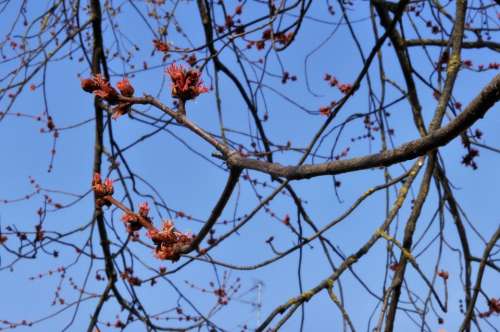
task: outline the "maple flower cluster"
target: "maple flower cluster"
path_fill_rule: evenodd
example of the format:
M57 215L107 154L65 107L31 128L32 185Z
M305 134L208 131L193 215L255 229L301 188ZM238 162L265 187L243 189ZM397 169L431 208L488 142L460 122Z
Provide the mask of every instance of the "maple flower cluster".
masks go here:
M447 271L443 270L442 270L438 272L438 276L442 278L445 281L447 281L449 277L449 273Z
M124 78L116 84L116 86L122 95L126 97L132 97L135 91L135 90L128 79L126 78Z
M176 230L171 220L164 221L161 232L154 227L149 216L149 207L147 202L140 204L138 213L131 212L130 210L123 208L126 212L121 219L125 224L129 233L132 234L144 227L148 229L147 234L156 246L154 254L158 259L176 261L180 258L180 253L192 244L194 237L191 233L183 233ZM102 181L99 173L95 173L92 182L92 188L96 196L96 204L99 206L116 204L121 208L118 203L111 203L115 200L105 196L112 196L114 192L112 181L108 178ZM2 241L5 242L6 238Z
M81 79L81 86L84 91L91 93L103 99L112 105L117 105L112 110L112 118L115 119L129 112L131 104L126 102L120 102L120 94L125 97L133 97L135 90L128 79L124 78L116 84L118 91L110 85L109 81L108 81L99 74L97 74L91 78Z
M492 298L488 300L488 302L489 310L485 312L480 313L479 316L481 318L485 318L489 317L493 314L499 315L500 313L500 299Z
M139 230L143 227L143 224L139 221L139 217L141 217L145 220L151 224L151 221L149 217L149 207L146 201L145 203L140 204L139 209L138 215L133 213L126 213L122 216L122 220L126 225L128 233L132 233Z
M114 192L113 185L112 181L108 178L106 178L102 183L101 177L99 173L95 173L93 179L92 184L92 188L97 198L97 199L96 203L101 206L104 205L109 206L112 204L103 198L106 196L112 195Z
M160 40L153 40L153 44L156 50L160 51L161 52L166 53L168 52L170 48L168 44Z
M96 74L91 78L81 79L81 86L84 91L91 93L105 100L111 104L116 104L118 101L119 94L116 89L112 87L108 81L100 74Z
M352 84L346 83L340 83L336 77L330 74L326 73L323 79L329 83L331 87L337 87L341 93L346 94L350 93L350 92L352 89Z
M121 273L121 278L129 282L129 284L133 285L134 286L141 286L142 282L139 278L133 275L134 272L132 268L128 267Z
M153 230L148 231L148 235L152 240L156 244L155 255L158 259L176 261L180 258L180 252L182 248L188 246L192 243L193 239L193 235L189 233L183 233L176 230L171 220L166 220L164 223L161 231Z
M176 65L175 63L167 68L166 72L170 77L172 81L172 96L181 100L185 101L196 98L198 96L202 93L208 92L208 88L204 86L201 77L201 73L197 70L193 68L187 69L180 65Z

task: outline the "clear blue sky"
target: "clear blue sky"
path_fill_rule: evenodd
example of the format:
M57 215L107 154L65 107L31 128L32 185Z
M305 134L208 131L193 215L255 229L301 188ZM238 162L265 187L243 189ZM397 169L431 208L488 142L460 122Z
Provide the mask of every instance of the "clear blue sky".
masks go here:
M53 172L47 173L53 141L51 135L39 133L43 125L29 118L8 116L0 124L0 146L3 157L0 166L0 200L22 197L33 191L30 176L44 188L83 195L90 189L94 137L93 121L73 129L60 131ZM201 219L207 218L224 186L227 172L202 159L197 153L222 166L211 154L214 150L187 130L172 124L167 129L126 152L130 167L155 187L170 207ZM323 81L324 72L333 73L341 82L350 83L357 76L361 61L345 24L336 25L341 15L328 16L324 2L313 4L312 16L326 20L328 24L306 20L294 46L279 54L285 68L299 80L282 85L279 77L264 82L313 112L341 94ZM242 321L252 328L273 309L299 293L297 271L298 251L273 265L254 271L233 271L203 263L192 264L170 278L203 313L215 303L217 297L189 288L185 280L203 288L230 272L229 283L241 277L241 292L262 281L261 308L257 311L244 301L256 301L258 292L252 292L218 312L214 320L229 331L237 331ZM38 253L37 259L26 259L14 264L12 272L5 269L0 272L0 320L36 320L62 309L62 304L51 305L60 280L59 272L34 281L28 278L75 262L77 254L70 248L55 244L46 247L61 252L57 259L43 252ZM498 225L498 200L500 196L499 155L481 149L476 172L459 164L465 151L457 138L441 151L457 197L474 227L488 238ZM332 189L332 179L325 176L292 184L307 202L305 206L317 225L323 225L340 215L367 189L384 181L382 170L368 170L340 176L339 201ZM93 98L81 90L77 74L88 75L86 63L63 60L48 66L46 82L48 108L58 128L69 126L93 118ZM214 259L238 265L252 265L274 255L264 241L273 235L276 248L283 250L295 244L297 238L277 220L261 210L236 236L220 245L211 255ZM319 115L309 115L265 88L266 105L259 98L259 108L268 107L270 116L264 127L272 142L305 147L326 118ZM325 234L347 256L358 249L384 220L385 193L381 191L367 200L346 221ZM145 59L150 66L161 63L161 55L149 56L152 50L151 35L128 4L123 6L123 15L118 20L124 35L140 47L132 62L139 68ZM46 230L62 232L87 224L92 216L92 196L88 195L76 204L48 213L43 225ZM0 205L0 226L14 225L21 230L33 230L38 221L37 210L44 205L43 193L28 200ZM376 302L348 272L342 280L347 309L359 330L364 330ZM442 315L446 331L455 331L461 322L459 301L462 294L457 254L445 247L441 267L449 271L449 312ZM75 301L79 294L71 288L70 278L81 287L88 269L92 270L87 288L90 293L103 291L106 282L94 280L96 270L104 275L102 262L80 257L68 271L62 283L61 295L67 304ZM324 291L306 305L305 331L338 331L341 316ZM255 130L245 105L229 81L223 77L221 84L225 126L246 132ZM385 264L385 240L381 242L353 268L370 288L380 294ZM312 288L332 272L316 242L303 250L302 278L304 289ZM163 281L152 287L146 284L136 290L152 313L175 308L178 297L169 283ZM210 92L187 104L189 118L207 130L219 134L214 92ZM170 105L172 101L165 75L159 69L130 77L138 95L144 93L158 94L161 100ZM496 73L491 71L480 73L463 70L459 75L454 95L465 106ZM349 157L379 151L378 139L369 145L366 140L351 142L352 138L364 133L362 118L345 128L334 154L350 147ZM395 146L417 137L408 103L401 103L391 109L390 125L397 132L393 138ZM228 220L249 212L259 203L248 181L241 181L222 217ZM192 3L180 2L176 17L194 45L204 44L200 21ZM124 116L112 124L118 146L124 147L153 129ZM363 1L350 15L365 53L369 52L374 42L366 5ZM12 111L37 116L44 111L42 88L32 91L25 89ZM484 132L483 142L495 146L500 142L498 106L474 127ZM353 114L368 111L367 85L365 81L334 122L338 124ZM56 317L36 325L29 331L58 331L71 321L75 308L71 307ZM269 208L282 219L288 213L296 226L296 212L289 196L278 195ZM423 232L437 207L435 186L433 187L417 227L417 237ZM95 301L82 302L70 331L81 331L85 329ZM418 84L425 121L431 119L437 103L428 88ZM384 46L385 68L388 75L402 84L400 69L390 47ZM463 50L463 59L472 59L475 65L499 60L492 51ZM150 252L132 243L130 247L139 257L153 266L171 269L179 265L155 260ZM122 320L127 316L108 300L99 321L115 321L117 314ZM430 277L437 252L435 248L417 259ZM488 270L483 283L491 295L498 296L500 289L497 277ZM429 73L429 65L424 53L414 51L411 56L418 72ZM127 237L119 213L106 211L107 220L116 224L117 233L110 236ZM307 73L314 96L306 88L304 58L335 30L335 34L308 60ZM451 218L447 215L445 222L446 240L453 246L459 246ZM296 164L301 155L288 152L275 154L275 160L285 164ZM181 230L197 232L201 224L178 217L175 224ZM423 282L410 268L407 281L425 294ZM65 206L73 202L74 197L51 191L50 197ZM417 330L404 314L399 314L400 332ZM88 236L88 231L74 233L68 240L82 247ZM114 84L125 70L120 61L111 64ZM401 231L410 210L410 204L405 204L397 220ZM473 255L483 254L479 239L470 232ZM0 247L0 268L10 264L13 257ZM334 132L318 152L328 156L333 143ZM170 41L178 46L189 47L186 40L172 32ZM231 53L224 52L220 56L240 75ZM298 313L285 326L283 331L297 331ZM164 209L152 210L155 223L168 216ZM153 275L138 264L135 272L141 279ZM250 171L251 177L271 185L269 177ZM379 80L375 67L369 74L378 93ZM279 74L279 68L272 54L268 71ZM216 226L216 236L230 230L231 224ZM265 197L272 189L257 185L258 192ZM394 177L401 174L402 168L394 165L390 170ZM150 188L139 182L138 187L144 193L153 194ZM10 26L6 19L0 25L2 36ZM231 138L248 145L248 139L232 134ZM431 331L438 331L437 321L430 318ZM388 100L399 97L393 88L387 95ZM34 6L28 17L35 17L41 8ZM1 63L2 72L10 70L12 63ZM17 239L11 237L6 244L13 249ZM6 98L0 102L0 111L9 103ZM250 10L243 17L248 18L259 14ZM35 85L42 81L41 73L34 77ZM211 86L211 78L204 72L204 81ZM438 228L434 223L429 233L436 235ZM438 49L429 48L429 52L436 58ZM263 52L249 54L255 61ZM99 251L98 238L94 233L95 248ZM414 250L418 253L431 237ZM481 297L477 306L487 308ZM135 195L136 205L144 200ZM304 227L305 234L312 234L311 229ZM107 28L105 40L112 36ZM158 111L150 109L148 113L158 115ZM500 322L497 317L490 320L494 324ZM438 281L437 291L444 292ZM118 186L116 198L122 193ZM7 10L18 8L11 4ZM140 9L146 4L137 2Z

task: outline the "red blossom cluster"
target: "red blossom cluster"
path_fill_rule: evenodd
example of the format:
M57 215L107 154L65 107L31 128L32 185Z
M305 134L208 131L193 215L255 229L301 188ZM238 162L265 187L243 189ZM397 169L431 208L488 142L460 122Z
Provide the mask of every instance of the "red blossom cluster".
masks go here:
M44 238L45 233L43 229L41 224L39 224L35 226L35 240L33 241L42 241Z
M487 67L485 64L479 64L477 65L477 69L478 71L493 70L497 70L500 68L500 64L496 62L490 62ZM472 60L468 59L463 61L462 60L462 64L465 68L474 70Z
M130 284L134 286L141 286L142 282L142 280L137 277L133 275L133 269L129 267L127 267L124 272L121 273L121 278L129 282L129 284Z
M442 270L438 272L438 276L442 278L445 281L447 281L449 277L449 273L447 271L443 270Z
M336 87L344 94L348 94L352 89L352 84L346 83L340 83L336 77L328 73L326 73L323 79L329 83L331 87Z
M500 299L492 298L488 301L489 310L485 312L480 313L479 316L481 318L485 318L489 317L493 314L500 314Z
M180 257L180 250L185 247L190 245L193 240L193 235L189 233L183 233L176 230L171 220L166 220L164 223L161 231L153 230L148 231L148 235L157 246L155 250L155 256L160 259L165 260L177 261Z
M169 50L170 49L168 44L160 40L153 40L153 44L156 50L161 51L159 52L167 53Z
M476 148L471 147L471 143L469 137L463 134L462 138L462 142L463 146L467 149L467 153L462 158L462 164L466 166L466 167L470 167L474 170L477 170L478 166L475 160L479 155L479 150L475 149ZM477 128L473 136L474 137L478 139L481 139L482 135L483 135L481 131Z
M102 199L106 196L112 195L114 192L113 185L112 181L108 178L106 178L102 183L101 177L99 173L95 173L93 179L92 184L92 188L98 199L96 203L96 204L101 206L104 205L109 206L112 204L108 202L109 201Z
M122 95L126 97L132 97L135 91L135 90L128 79L126 78L124 78L116 84L116 86Z
M129 112L131 104L126 102L120 102L120 94L125 97L132 97L135 91L135 90L128 79L124 78L116 84L119 91L112 87L109 82L100 75L98 74L93 77L81 80L81 86L84 91L91 93L105 100L112 105L119 104L112 109L112 118L116 119L122 115Z
M324 116L329 116L331 113L331 107L325 106L321 107L320 106L319 113Z
M243 11L243 4L239 4L235 9L235 15L241 15Z
M112 196L114 191L112 181L107 177L103 183L99 173L95 173L93 178L92 185L93 190L97 196L96 203L99 206L115 204L126 212L122 217L122 221L127 225L127 231L131 234L139 230L145 226L148 230L147 234L156 246L155 252L155 256L160 259L165 260L177 261L180 257L182 250L190 246L195 237L190 233L183 233L176 230L171 220L166 220L163 224L161 231L157 230L152 224L149 214L150 209L147 202L140 204L138 214L134 213L123 207L112 198L107 196ZM131 281L127 276L127 280Z
M191 66L195 66L198 60L195 53L192 54L188 56L188 55L183 56L183 59Z
M127 78L123 78L122 80L118 82L116 86L122 95L126 97L133 97L135 90L128 79ZM125 103L120 103L115 107L112 110L113 115L112 116L113 119L116 119L122 115L129 113L131 108L131 104L129 103L123 102Z
M332 109L337 105L336 101L331 101L329 105L327 106L321 106L319 110L319 114L325 116L330 116L331 112L332 114Z
M290 226L290 218L289 214L286 214L284 218L283 217L282 222L283 224L288 226L289 224Z
M293 31L288 33L280 32L276 32L273 34L271 29L266 29L268 30L263 31L262 38L264 40L269 40L273 38L275 39L273 40L283 45L285 45L289 43L292 39L294 35Z
M345 83L341 84L337 86L340 91L344 94L348 94L351 90L352 89L352 85L350 84Z
M172 96L181 100L186 101L195 98L202 93L208 92L208 88L204 86L201 77L201 73L197 70L193 68L187 69L180 65L176 65L175 63L168 67L166 71L170 77L172 81Z
M217 296L217 302L221 305L227 305L229 301L227 293L224 288L218 288L214 290L214 294Z
M262 34L262 39L254 41L249 41L247 44L247 49L251 49L254 45L257 50L261 50L265 49L265 42L271 40L278 44L285 46L290 43L294 36L293 32L286 33L282 32L275 32L273 33L271 29L265 29Z
M494 63L489 63L488 68L490 69L494 69L498 70L500 67L500 63L492 62Z
M122 221L126 224L128 233L132 233L139 230L143 227L143 225L139 220L140 217L145 220L151 224L151 221L149 217L149 207L146 201L145 203L140 204L139 209L138 215L133 213L126 213L121 217Z
M118 98L119 94L102 75L98 74L91 78L81 79L81 86L84 91L91 93L105 100L111 104L115 104L118 102Z

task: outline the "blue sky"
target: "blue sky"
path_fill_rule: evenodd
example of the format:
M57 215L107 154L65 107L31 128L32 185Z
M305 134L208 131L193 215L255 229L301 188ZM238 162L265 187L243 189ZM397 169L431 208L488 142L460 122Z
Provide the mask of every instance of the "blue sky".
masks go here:
M43 124L24 117L7 116L0 123L0 147L4 157L0 167L0 200L22 197L33 191L30 176L44 188L83 195L89 191L93 153L93 121L68 131L60 130L53 172L47 173L53 141L50 134L39 133ZM224 186L227 174L222 163L210 155L215 150L185 129L175 124L124 153L132 170L154 185L169 207L203 220L207 218ZM280 55L286 69L299 80L282 85L279 77L264 82L314 112L333 99L338 100L342 95L322 80L325 73L332 73L343 83L353 82L362 63L345 25L326 24L307 20L292 46ZM0 272L0 318L12 321L35 320L63 309L62 305L51 305L60 280L60 272L33 281L28 278L70 264L78 258L75 250L57 245L48 245L49 254L40 252L36 259L23 260ZM488 238L498 225L498 199L500 192L499 155L480 149L479 170L474 171L459 164L465 150L457 139L440 150L457 197L472 224ZM217 313L214 319L229 331L236 331L243 321L251 328L276 307L298 294L297 263L300 254L296 252L276 263L255 271L228 271L230 283L241 277L242 292L262 281L262 308L256 310L243 301L256 301L257 292L252 292ZM382 170L368 170L340 176L339 201L333 190L331 177L322 177L291 183L303 198L308 212L319 227L341 215L366 189L384 182ZM48 108L58 128L69 126L93 118L92 97L81 90L77 74L88 75L85 62L62 60L48 66L46 82ZM296 244L296 236L266 212L260 211L237 235L222 244L210 254L216 260L241 265L252 265L275 255L264 242L272 235L279 251ZM264 127L271 141L284 145L290 140L295 147L305 147L326 118L319 115L309 115L265 88L266 100L258 98L259 109L267 107L270 116ZM325 234L346 256L358 249L384 220L385 193L381 191L368 198L350 217ZM217 301L215 296L191 288L185 281L205 288L223 276L225 269L198 262L169 277L203 313ZM141 48L132 60L139 68L145 60L151 65L161 63L161 56L150 57L152 36L127 4L119 21L123 34ZM92 215L92 198L88 194L76 204L48 213L44 225L47 230L63 232L88 224ZM449 312L442 315L446 331L455 331L461 322L459 300L462 295L457 254L445 247L440 266L449 271ZM350 274L341 279L347 308L359 330L365 329L376 302ZM96 272L103 274L101 261L90 262L87 257L79 257L63 278L61 294L67 304L78 298L78 292L73 290L69 277L80 287L84 282L87 271L91 270L87 291L100 293L106 282L94 280ZM245 105L228 78L221 78L221 87L225 127L246 132L255 130ZM44 203L43 193L28 200L0 205L1 228L11 225L30 231L38 221L37 211ZM341 316L324 291L306 305L305 331L330 331L340 324ZM380 294L384 274L386 242L380 241L354 268L370 288ZM332 272L316 242L303 250L302 281L305 289L312 288ZM173 310L178 299L176 292L166 280L152 287L146 284L136 289L152 312ZM187 104L189 118L210 132L219 133L214 93L210 92ZM161 100L171 106L169 82L161 69L130 76L137 93L158 93ZM334 155L349 147L349 156L362 155L380 150L379 140L369 144L365 140L351 142L351 138L365 134L362 118L347 126L340 138ZM390 108L390 126L395 129L394 144L398 145L418 136L407 102ZM491 71L480 73L462 70L453 96L466 105L496 73ZM240 182L221 219L230 220L252 210L259 202L247 180ZM121 148L152 131L150 127L124 116L112 123L116 140ZM177 13L178 21L195 46L203 43L200 21L191 3L180 3ZM350 15L366 56L374 43L366 3L360 2ZM40 88L32 92L26 88L11 111L38 116L45 110ZM500 141L498 105L473 127L485 132L481 142L493 145ZM365 81L332 124L337 125L353 114L368 111L367 85ZM74 311L72 307L56 317L36 325L31 331L60 331L72 318ZM296 226L296 212L289 196L278 195L269 208L282 219L288 213ZM437 206L436 191L433 186L417 228L417 239L430 221ZM383 47L386 74L403 85L399 66L389 45ZM437 103L428 88L418 82L425 121L430 121ZM130 247L141 259L155 267L166 266L170 271L181 263L159 262L149 251L132 242ZM95 302L91 300L81 304L71 331L84 331ZM475 64L497 61L492 51L463 50L463 59L472 59ZM419 72L430 73L430 66L422 51L412 50L411 59ZM106 211L107 221L116 225L115 237L126 238L119 211ZM100 320L115 322L116 316L126 318L116 305L107 301ZM311 16L338 23L340 15L328 16L323 2L313 4ZM306 88L304 58L335 30L334 34L321 49L310 56L307 72L315 97ZM436 250L431 250L417 260L429 277L432 273ZM492 296L497 296L500 289L495 275L487 270L483 284ZM453 247L459 244L451 217L446 213L445 226L446 239ZM197 231L201 224L184 218L175 218L176 226L183 231ZM275 154L275 160L285 164L296 164L301 156L296 153L289 152ZM406 281L425 294L425 285L411 268ZM113 84L121 78L124 66L117 59L111 64ZM397 218L400 233L412 207L407 201ZM82 247L88 237L88 229L66 239ZM71 196L51 191L53 199L65 206L75 200ZM470 232L470 241L474 255L480 256L483 248L479 239ZM225 50L220 56L240 76L233 54ZM189 46L185 39L172 32L168 40L181 48ZM318 151L322 154L329 155L333 144L332 135ZM415 330L408 318L400 314L400 329ZM283 331L297 331L298 313L285 326ZM12 257L0 248L1 268L12 262ZM251 177L276 187L266 175L250 172ZM136 273L142 279L153 274L137 263ZM169 214L160 208L152 212L155 223ZM377 94L379 90L378 73L375 66L370 72ZM280 73L274 57L270 54L269 72ZM230 230L230 224L216 226L216 236ZM258 15L256 7L249 7L243 19ZM272 192L269 187L257 186L258 192L265 197ZM397 164L389 169L394 178L403 172ZM400 97L396 89L389 89L387 101ZM248 146L250 141L233 133L230 137ZM149 187L138 182L139 192L154 194ZM429 325L434 332L440 327L430 314ZM212 85L210 68L203 76L207 85ZM158 116L158 111L138 106L139 110ZM438 227L434 221L429 233L437 235ZM248 56L256 61L261 54L251 51ZM216 167L196 154L193 150L220 166ZM436 58L440 50L429 48L429 53ZM0 30L3 34L10 25L1 22ZM483 298L479 298L478 308L487 308ZM97 235L94 231L94 247L99 251ZM52 257L50 250L59 250L59 258ZM134 195L136 206L145 199ZM418 192L419 176L411 194ZM11 247L18 239L12 238L6 244ZM118 185L115 198L124 193ZM33 80L39 84L43 77L39 74ZM0 111L9 100L0 100ZM414 252L419 252L428 241L424 241ZM1 63L6 72L12 64ZM443 293L443 286L438 282L437 291ZM312 234L311 229L304 227L305 234ZM182 300L185 310L193 310ZM391 188L391 202L396 195ZM496 316L490 322L499 324ZM107 28L106 37L112 36Z

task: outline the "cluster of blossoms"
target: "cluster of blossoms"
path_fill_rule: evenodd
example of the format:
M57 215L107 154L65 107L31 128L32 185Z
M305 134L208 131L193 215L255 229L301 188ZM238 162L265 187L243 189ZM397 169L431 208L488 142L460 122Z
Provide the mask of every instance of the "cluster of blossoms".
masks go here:
M146 226L148 235L156 246L155 255L158 259L177 261L180 257L182 250L190 246L194 238L192 234L177 231L170 220L165 221L160 231L153 226L149 215L149 207L147 203L142 203L137 214L123 208L127 212L121 217L129 233L133 233ZM104 78L100 74L81 80L81 86L83 90L104 100L111 105L116 105L113 109L113 119L130 111L131 104L126 98L133 97L135 91L129 80L125 78L116 84L116 89ZM203 85L200 72L193 68L187 69L179 65L173 64L166 70L172 81L172 96L183 101L191 100L203 93L208 92L208 88ZM95 173L92 182L92 188L96 196L96 205L101 206L110 206L114 200L106 196L113 196L113 182L107 178L103 182L99 173ZM155 47L162 52L168 52L168 45L159 41L155 41ZM133 284L140 284L130 273L122 276Z
M84 91L91 93L105 100L111 105L118 105L113 108L113 120L124 114L128 113L130 110L130 103L124 102L120 102L120 94L125 97L133 97L135 90L129 80L125 78L118 82L116 86L118 91L104 78L98 74L91 78L81 79L81 86Z
M0 245L4 244L8 239L7 236L3 235L0 233Z
M254 46L255 46L257 50L261 50L265 49L265 45L266 41L270 41L271 40L275 43L285 46L291 42L294 37L294 33L292 32L284 33L286 32L273 32L270 28L263 31L261 39L256 41L249 41L246 46L248 50Z
M153 44L155 49L166 54L169 50L170 48L168 44L160 40L153 40Z
M478 64L476 70L480 71L491 70L496 70L500 69L500 63L494 62L490 62L487 67L483 64ZM474 69L472 60L468 59L469 60L463 60L462 63L463 66L468 69Z
M332 110L337 104L337 102L332 100L328 106L324 106L320 107L319 111L319 115L320 114L324 116L330 116L331 112L332 114Z
M127 78L123 78L122 80L118 82L116 86L122 95L126 97L132 97L135 91L135 90L128 79Z
M155 39L153 42L154 49L162 53L163 55L163 57L162 61L166 61L170 56L169 52L170 50L170 48L169 44L160 40Z
M111 196L114 192L113 185L112 181L108 178L106 178L102 183L101 177L99 173L95 173L93 179L92 184L92 188L97 198L97 202L96 200L97 205L101 206L105 205L110 207L111 203L103 198L106 196Z
M470 167L474 170L477 170L478 166L475 160L479 155L479 150L475 149L476 148L471 147L471 143L469 137L463 134L462 139L462 143L465 148L466 148L467 152L462 158L462 164L466 166L466 167ZM476 129L473 136L474 137L480 140L482 136L482 132L480 130Z
M263 31L262 38L264 40L269 40L274 38L275 41L283 45L285 45L289 43L293 38L295 33L291 32L286 33L282 32L274 32L273 34L271 29L265 29L267 30Z
M173 224L171 220L166 220L164 223L161 231L153 230L148 231L148 235L156 245L155 256L160 259L165 260L177 261L180 257L180 253L182 249L192 244L193 239L193 235L189 233L184 233L180 232L175 229Z
M447 281L449 277L449 273L447 271L443 270L442 270L438 272L438 276L442 278L445 281Z
M488 301L489 310L485 312L480 313L479 316L481 318L485 318L489 317L493 314L499 315L500 313L500 299L492 298Z
M132 233L139 230L143 227L143 224L139 221L139 217L151 224L151 221L149 217L149 207L146 201L145 203L140 204L139 209L138 215L133 213L126 213L122 216L122 220L126 225L128 233Z
M91 93L105 100L111 104L117 104L119 95L116 89L114 89L106 79L99 74L98 74L91 78L81 79L81 86L84 91Z
M201 73L197 70L193 68L187 69L181 66L174 63L166 69L166 73L170 76L172 83L171 87L172 91L172 96L181 100L186 101L195 98L202 93L208 92L208 88L204 86L201 77Z
M331 87L337 87L340 91L340 92L344 94L348 94L352 89L352 84L344 83L340 83L333 75L326 73L323 80L328 81Z
M113 199L105 196L112 196L114 192L112 182L108 177L103 183L99 173L95 173L92 182L92 188L96 195L96 204L99 206L115 204L127 212L122 216L122 220L125 224L130 235L144 227L148 229L147 234L156 246L155 255L158 259L165 260L177 261L180 257L181 252L192 244L194 237L191 233L183 233L176 230L171 220L165 220L161 231L157 230L153 225L149 216L149 207L147 202L140 204L138 213L134 213L123 207ZM126 277L132 283L137 280Z
M142 282L142 280L137 277L133 275L133 269L129 267L127 267L121 274L121 278L129 282L129 284L133 285L134 286L141 286Z

